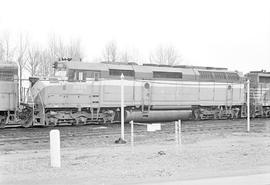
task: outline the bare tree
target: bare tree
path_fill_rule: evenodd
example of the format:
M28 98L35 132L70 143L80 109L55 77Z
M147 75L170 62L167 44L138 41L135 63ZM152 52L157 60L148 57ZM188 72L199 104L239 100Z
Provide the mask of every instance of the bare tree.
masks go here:
M71 39L69 43L68 44L64 43L62 39L61 38L54 35L53 35L49 37L49 41L48 46L51 57L55 59L63 57L67 57L74 58L78 59L83 58L83 52L81 46L81 40L79 39Z
M37 73L38 73L39 77L40 76L48 77L51 74L52 64L50 56L49 51L48 49L42 49L44 50L40 50L40 60Z
M176 47L170 46L166 46L168 47L163 46L159 46L156 50L155 52L150 55L150 62L153 63L161 64L172 65L180 64L182 61L183 60L182 57L175 48Z
M65 57L65 52L62 39L61 38L57 38L55 35L51 35L49 38L48 45L50 57L54 60L56 60L56 59L61 57Z
M41 67L40 65L41 71L40 69L39 73L45 76L52 75L54 71L53 70L52 66L54 62L60 58L65 57L71 58L75 60L81 60L83 57L83 51L81 45L81 40L79 39L72 39L68 44L66 43L59 37L54 34L53 34L49 36L48 43L48 49L43 50L41 55L42 59L42 62L40 63Z
M132 56L126 51L122 52L121 51L120 61L123 62L128 63L126 62L131 62L132 60Z
M19 40L17 48L17 53L16 58L19 68L19 79L20 93L21 101L22 99L22 77L23 71L25 67L26 63L26 53L29 43L28 37L23 35L22 32L19 36Z
M11 53L10 49L11 51L10 46L10 37L9 33L5 33L4 36L3 40L4 44L4 48L5 52L4 57L6 62L9 62L11 58L11 56L9 55L11 55L10 51Z
M4 62L4 58L5 52L4 47L1 39L0 41L0 62Z
M28 58L27 62L26 69L30 74L32 76L34 76L38 75L39 68L41 61L41 53L39 48L35 46L32 46L32 47L28 49Z
M10 35L9 32L5 32L2 37L1 42L0 40L1 45L0 52L0 56L2 61L7 62L11 62L13 60L15 49L15 47L11 47Z
M54 71L52 67L52 66L55 61L56 60L61 57L64 57L59 55L61 55L59 51L59 45L58 47L59 43L58 45L59 42L63 43L62 42L57 40L55 35L53 34L54 35L50 35L48 41L48 49L46 53L42 53L45 55L48 55L45 57L49 59L49 62L47 63L43 63L43 67L41 68L48 68L49 70L49 75L52 75Z
M118 53L117 52L117 46L115 41L110 41L105 47L103 54L103 60L104 60L108 62L116 62Z
M120 51L119 57L119 61L124 62L138 62L139 60L139 54L138 50L137 50L133 48L134 49L127 49L121 52Z
M81 47L81 40L77 39L75 40L71 40L69 44L68 46L67 44L67 53L68 57L70 57L75 60L79 60L80 61L83 57L83 53Z

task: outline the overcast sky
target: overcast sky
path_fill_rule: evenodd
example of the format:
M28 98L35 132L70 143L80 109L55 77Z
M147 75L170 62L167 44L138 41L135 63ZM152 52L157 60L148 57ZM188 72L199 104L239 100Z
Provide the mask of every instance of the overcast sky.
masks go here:
M184 1L178 0L104 0L88 1L76 0L72 1L48 0L41 1L35 0L16 0L0 0L0 31L9 31L13 36L21 32L29 34L32 41L44 44L48 38L48 35L53 34L59 35L66 40L70 38L81 38L86 57L86 60L91 62L96 58L101 56L102 50L108 41L114 40L122 51L125 49L139 54L141 63L148 63L148 54L160 44L173 45L180 51L184 58L183 64L208 66L227 67L233 70L237 70L244 71L265 69L270 71L270 1L255 0L251 1L245 0L226 0L222 1L214 0L188 0Z

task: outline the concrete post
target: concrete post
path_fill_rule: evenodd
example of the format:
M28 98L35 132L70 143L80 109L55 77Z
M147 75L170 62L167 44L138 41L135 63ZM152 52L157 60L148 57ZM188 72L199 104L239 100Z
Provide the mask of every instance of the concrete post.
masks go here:
M134 153L134 124L133 119L131 122L130 120L131 128L131 145L132 153Z
M122 72L121 77L121 139L124 140L124 76Z
M175 141L177 146L178 144L178 139L179 141L178 136L179 138L178 131L178 123L179 122L175 121Z
M50 133L50 151L51 163L51 167L56 167L60 168L61 166L60 145L60 134L59 130L51 130Z
M178 143L180 146L182 142L181 137L181 120L178 120Z
M247 80L247 132L251 131L250 130L250 82L251 81Z

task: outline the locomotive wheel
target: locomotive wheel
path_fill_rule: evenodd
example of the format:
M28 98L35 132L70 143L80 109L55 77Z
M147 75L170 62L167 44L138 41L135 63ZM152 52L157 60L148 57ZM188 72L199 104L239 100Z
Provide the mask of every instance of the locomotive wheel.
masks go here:
M28 111L24 111L23 115L24 114L21 118L19 122L20 125L25 128L31 127L33 123L33 111L28 109Z
M56 118L45 118L46 122L45 120L46 124L46 126L51 127L53 127L57 125L58 121L58 119Z
M200 110L194 110L193 113L193 119L197 121L201 119L200 114Z
M6 118L4 116L0 116L0 128L4 128L6 123Z
M23 127L27 128L31 126L32 126L33 122L33 111L32 107L26 106L22 109L22 110L18 112L17 117L18 115L18 123Z
M57 124L58 123L50 122L50 123L46 125L49 127L55 127Z
M28 127L32 126L33 120L33 116L29 116L27 119L22 121L21 124L24 128L28 128Z
M79 124L79 119L75 119L75 120L72 124L72 125L77 126L79 126L80 122Z
M78 126L85 125L86 123L87 118L80 116L82 117L79 117L75 118L75 123L74 121L73 125Z

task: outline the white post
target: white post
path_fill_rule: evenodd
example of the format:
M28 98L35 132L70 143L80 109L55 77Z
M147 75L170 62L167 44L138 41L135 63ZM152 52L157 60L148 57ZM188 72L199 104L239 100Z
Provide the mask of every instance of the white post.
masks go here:
M133 119L131 122L130 120L131 128L131 145L132 153L134 153L134 124Z
M178 136L179 138L178 131L178 123L179 122L175 121L175 140L177 147L178 145L178 140L179 142Z
M181 120L178 120L178 144L182 145L180 144L182 143L181 136Z
M251 81L247 80L247 132L251 131L250 130L250 82Z
M121 139L124 140L124 76L122 72L121 77Z
M59 167L59 168L61 167L60 150L60 134L59 130L51 130L50 133L50 149L51 163L51 167Z

